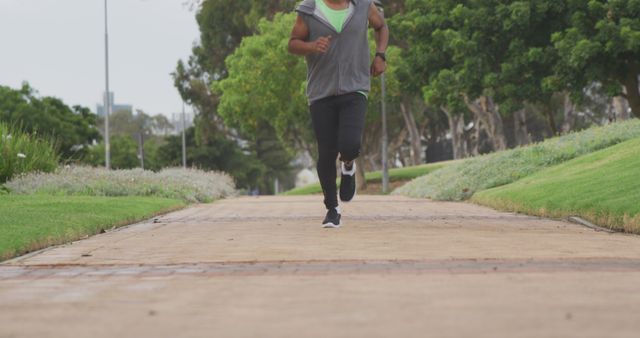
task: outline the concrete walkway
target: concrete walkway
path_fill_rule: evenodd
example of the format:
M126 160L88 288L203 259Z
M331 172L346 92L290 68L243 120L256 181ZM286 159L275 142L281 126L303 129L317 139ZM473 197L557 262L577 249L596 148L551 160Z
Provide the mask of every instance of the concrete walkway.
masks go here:
M320 228L324 211L318 196L239 198L191 207L153 220L0 264L0 337L478 337L637 337L640 330L640 236L598 232L573 224L499 212L466 203L444 203L390 196L363 196L343 207L344 227L336 230Z

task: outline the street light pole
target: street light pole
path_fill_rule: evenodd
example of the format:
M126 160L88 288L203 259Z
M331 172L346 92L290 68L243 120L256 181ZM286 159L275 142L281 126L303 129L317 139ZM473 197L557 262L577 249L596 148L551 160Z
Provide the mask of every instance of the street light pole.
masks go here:
M383 73L380 78L381 78L381 102L382 136L382 151L381 155L382 173L382 193L388 193L389 189L388 155L387 151L388 145L387 115L386 108L386 87L385 74ZM384 11L383 7L382 0L375 0L375 4L380 12L383 17L384 15Z
M105 114L105 166L108 171L111 167L110 135L109 124L109 119L111 112L112 103L110 98L109 77L109 63L108 40L108 27L107 4L107 0L105 0L104 3L105 25L105 65L106 81L105 104L104 108Z
M387 115L386 108L386 84L385 77L384 72L381 76L381 92L382 128L382 182L382 193L388 193L389 189L389 180L388 157L388 150L387 152L388 144Z
M185 170L187 166L186 163L186 136L185 132L186 126L185 109L185 105L183 100L182 107L182 161L183 167Z

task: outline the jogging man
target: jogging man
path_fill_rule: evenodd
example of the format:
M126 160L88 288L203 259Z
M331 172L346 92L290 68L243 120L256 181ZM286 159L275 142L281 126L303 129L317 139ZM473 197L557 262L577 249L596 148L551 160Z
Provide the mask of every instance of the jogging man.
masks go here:
M389 31L382 16L377 9L372 0L303 0L296 8L298 16L292 31L289 47L290 53L305 56L308 69L307 95L310 107L310 113L317 141L318 151L317 169L324 196L324 203L328 211L323 223L323 227L336 228L340 226L340 211L337 198L336 175L336 160L340 154L341 168L340 200L346 202L351 201L355 195L356 187L355 177L356 165L354 161L359 155L367 103L367 96L370 89L370 75L381 75L386 69L385 53L388 43ZM375 30L376 53L371 64L368 36L369 25Z

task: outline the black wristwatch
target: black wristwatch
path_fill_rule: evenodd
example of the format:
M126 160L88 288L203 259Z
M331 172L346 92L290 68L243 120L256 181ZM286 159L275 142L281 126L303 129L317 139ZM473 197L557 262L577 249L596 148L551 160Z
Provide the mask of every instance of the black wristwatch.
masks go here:
M384 61L386 62L386 56L384 52L376 52L375 57L379 57Z

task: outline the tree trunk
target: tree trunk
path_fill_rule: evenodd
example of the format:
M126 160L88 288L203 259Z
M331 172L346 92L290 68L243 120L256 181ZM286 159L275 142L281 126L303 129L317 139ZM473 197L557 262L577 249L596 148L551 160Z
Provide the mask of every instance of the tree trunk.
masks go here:
M507 148L506 135L505 137L503 122L497 107L494 103L491 97L486 96L482 96L474 102L471 101L465 96L465 102L470 111L479 118L480 123L483 127L489 137L494 151L504 150Z
M496 106L491 97L487 96L484 96L480 99L484 110L486 111L489 123L485 129L490 130L491 140L495 151L498 151L507 149L507 144L506 137L504 131L504 124L497 105Z
M407 105L403 101L400 105L400 109L402 113L404 120L406 128L409 132L410 152L411 165L418 165L422 163L422 154L421 135L418 129L418 127L412 112L407 109Z
M356 176L357 190L363 190L367 188L367 183L365 177L365 171L364 164L365 162L362 156L356 159Z
M564 134L568 133L575 128L576 117L575 106L572 102L569 95L565 93L564 100L564 118L562 126L562 133Z
M624 84L626 92L626 97L633 114L640 119L640 91L638 78L638 74L640 71L640 63L631 68L631 72L629 74L625 79Z
M521 146L526 145L531 143L531 137L529 134L526 122L526 112L524 108L514 112L514 132L516 144L517 146Z
M554 113L552 109L549 104L544 111L545 117L546 115L548 125L552 131L552 135L554 136L558 135L558 129L555 121L554 114Z
M373 123L367 123L365 130L363 134L361 154L363 167L364 171L373 171L380 170L381 165L380 161L381 153L381 122L375 122Z
M402 146L404 142L407 137L408 132L406 128L402 128L400 132L388 145L388 155L389 153L388 162L388 168L392 168L395 167L396 159L398 152L400 152Z
M628 120L630 117L629 110L629 106L627 100L623 97L621 96L617 96L612 98L612 105L614 113L614 119L617 121L621 121Z
M451 114L445 107L441 108L446 115L447 116L452 139L453 151L453 155L454 159L459 159L463 158L468 157L467 143L464 137L464 129L465 125L464 120L464 116L460 114Z

